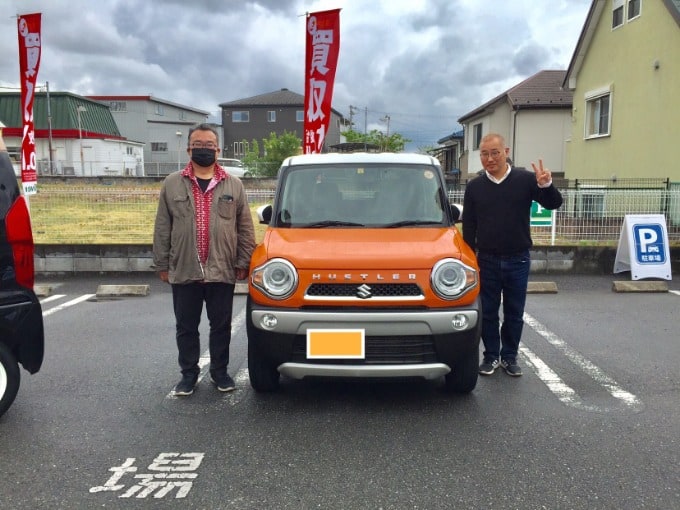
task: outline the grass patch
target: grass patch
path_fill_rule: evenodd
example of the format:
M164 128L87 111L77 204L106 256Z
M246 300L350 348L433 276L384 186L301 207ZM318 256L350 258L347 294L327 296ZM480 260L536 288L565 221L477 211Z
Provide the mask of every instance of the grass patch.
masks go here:
M160 183L143 184L126 188L103 184L91 184L86 186L57 184L40 184L39 193L28 197L35 244L84 244L151 244L153 240L153 232L160 188ZM263 238L267 225L260 225L255 211L262 203L251 203L250 208L258 244Z

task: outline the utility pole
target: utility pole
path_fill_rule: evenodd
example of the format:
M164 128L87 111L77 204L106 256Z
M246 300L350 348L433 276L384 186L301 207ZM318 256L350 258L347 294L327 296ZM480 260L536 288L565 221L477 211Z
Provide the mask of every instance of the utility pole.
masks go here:
M390 127L390 116L386 114L383 118L379 119L383 122L386 122L387 126L386 133L386 137L390 138L389 137Z
M364 151L367 151L367 112L368 110L366 105L365 107L365 113L364 132L365 135L364 140Z
M349 107L350 111L349 118L350 125L350 129L354 130L353 129L353 115L358 112L358 108L354 106L350 105Z
M49 83L47 80L46 85L46 90L47 112L48 136L49 164L49 174L51 175L55 173L54 168L53 145L52 128L51 104L49 87Z
M84 106L80 105L77 108L77 113L80 147L81 172L83 177L85 176L84 164L83 149L82 136L81 117L81 113L88 111Z

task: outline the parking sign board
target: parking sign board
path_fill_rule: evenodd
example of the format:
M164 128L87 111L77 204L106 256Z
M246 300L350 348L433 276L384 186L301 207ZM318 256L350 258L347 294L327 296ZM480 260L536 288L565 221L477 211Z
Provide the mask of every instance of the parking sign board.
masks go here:
M531 207L530 224L532 227L539 226L552 226L553 222L553 217L554 211L547 209L543 207L537 202L533 201Z
M661 215L626 215L624 219L615 260L614 273L626 271L631 271L631 279L636 280L647 278L658 278L672 280L672 274L665 217Z

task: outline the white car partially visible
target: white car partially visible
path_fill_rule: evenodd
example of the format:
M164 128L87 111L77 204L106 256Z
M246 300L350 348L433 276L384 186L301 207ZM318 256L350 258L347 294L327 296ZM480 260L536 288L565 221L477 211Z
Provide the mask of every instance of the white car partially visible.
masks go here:
M228 172L231 175L241 178L250 176L244 167L243 163L240 160L231 158L218 158L216 162Z

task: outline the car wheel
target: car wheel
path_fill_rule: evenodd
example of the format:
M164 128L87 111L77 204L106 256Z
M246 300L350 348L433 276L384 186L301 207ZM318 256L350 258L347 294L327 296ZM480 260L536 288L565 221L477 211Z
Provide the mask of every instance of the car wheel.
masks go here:
M272 392L278 389L280 377L277 367L270 362L260 354L254 341L248 340L248 367L250 383L253 388L259 392Z
M0 417L8 409L16 397L20 383L20 370L16 358L10 350L5 344L0 343Z
M445 386L447 391L458 393L470 393L475 387L478 379L479 363L479 350L474 351L466 356L458 358L452 366L452 371L445 376Z

